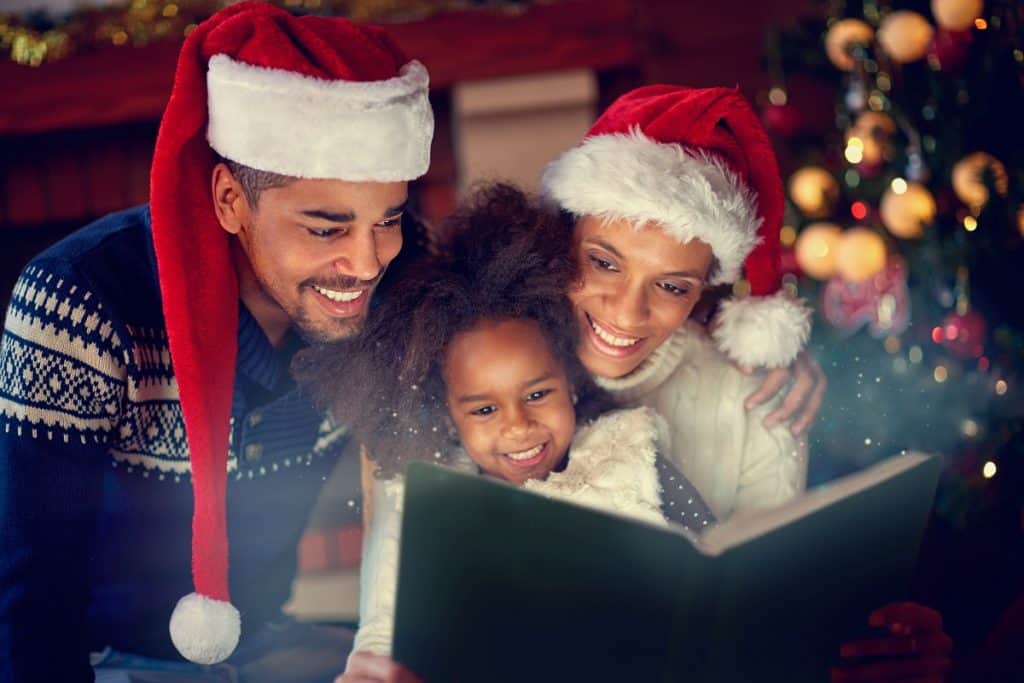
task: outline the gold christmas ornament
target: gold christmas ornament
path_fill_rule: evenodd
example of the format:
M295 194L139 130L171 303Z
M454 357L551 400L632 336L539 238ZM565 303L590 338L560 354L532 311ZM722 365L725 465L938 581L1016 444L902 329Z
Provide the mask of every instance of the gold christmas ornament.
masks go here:
M827 280L836 274L836 250L842 235L842 230L838 225L823 222L810 224L801 230L795 245L795 258L800 268L807 276L819 280Z
M856 283L868 280L883 270L886 262L886 247L881 235L870 229L862 226L858 226L845 231L842 235L836 248L835 264L837 273L847 281Z
M879 138L887 138L893 136L896 132L896 125L892 118L887 114L869 110L860 114L855 121L851 129L864 137L869 136Z
M986 152L975 152L968 155L955 164L952 170L952 186L957 197L967 205L976 215L989 200L989 190L985 183L985 174L991 174L997 193L1004 197L1008 191L1008 177L1004 165L996 158Z
M879 28L877 38L882 49L894 62L902 64L917 61L925 56L934 33L933 26L921 15L912 11L896 11L886 16Z
M821 218L829 215L839 195L839 186L835 178L823 168L816 166L808 166L797 170L791 177L788 184L789 194L793 202L804 215L813 218Z
M915 239L921 237L925 228L933 222L937 211L936 203L931 193L924 185L914 182L904 183L891 187L884 193L880 205L881 220L892 235L905 239Z
M845 71L852 71L856 62L851 54L851 48L857 44L869 45L874 37L874 29L863 20L850 18L838 21L831 26L826 35L825 43L826 53L830 61L839 69Z
M932 13L938 25L948 30L959 31L968 29L974 26L975 19L979 18L984 10L984 0L931 0L931 7Z

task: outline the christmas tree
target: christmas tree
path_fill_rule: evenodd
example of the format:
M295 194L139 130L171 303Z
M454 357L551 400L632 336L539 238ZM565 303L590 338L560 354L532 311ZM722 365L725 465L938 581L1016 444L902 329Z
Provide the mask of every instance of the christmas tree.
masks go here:
M812 345L830 383L825 405L811 436L811 480L822 481L906 449L943 454L948 466L936 496L935 519L948 541L962 549L1003 544L970 582L1020 570L1024 491L1024 375L1024 343L1020 279L1024 266L1024 12L1022 3L973 0L933 0L929 2L865 2L824 4L825 17L779 28L768 37L765 62L775 84L762 104L765 123L773 135L787 181L789 208L784 234L789 284L817 308ZM992 591L979 614L965 614L970 608L948 604L964 630L982 630L1019 583Z

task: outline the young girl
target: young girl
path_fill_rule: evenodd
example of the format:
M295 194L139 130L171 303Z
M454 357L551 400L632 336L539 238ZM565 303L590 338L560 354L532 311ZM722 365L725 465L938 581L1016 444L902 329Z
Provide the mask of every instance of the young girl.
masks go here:
M452 238L444 260L419 265L396 280L358 340L342 349L324 349L310 355L304 364L318 394L366 445L375 462L374 509L363 565L377 570L364 574L361 589L361 622L353 651L390 654L400 526L403 465L414 459L433 459L513 483L542 494L661 523L672 521L699 532L714 519L694 487L658 452L664 447L662 421L647 407L616 412L607 396L595 387L577 357L577 330L566 291L575 276L567 232L556 218L536 209L521 192L505 185L483 191L448 223Z

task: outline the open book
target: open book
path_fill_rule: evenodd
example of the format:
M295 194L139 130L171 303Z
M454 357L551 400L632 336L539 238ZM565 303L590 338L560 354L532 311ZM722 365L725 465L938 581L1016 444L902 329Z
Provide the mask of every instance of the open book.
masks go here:
M575 681L685 681L689 683L799 682L826 681L841 642L865 636L868 612L905 595L938 479L939 459L907 453L826 485L770 511L727 521L698 536L674 525L660 526L557 501L498 482L425 464L414 464L409 468L405 495L393 656L430 682Z

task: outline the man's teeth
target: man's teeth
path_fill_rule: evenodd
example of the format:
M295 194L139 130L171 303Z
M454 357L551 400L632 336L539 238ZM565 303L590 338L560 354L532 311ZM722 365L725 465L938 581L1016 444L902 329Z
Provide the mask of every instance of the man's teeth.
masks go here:
M512 459L520 461L529 459L537 455L541 451L545 444L540 444L525 451L507 453L507 456Z
M593 329L599 338L612 346L623 347L633 346L642 340L642 338L624 338L613 335L599 326L593 319L589 319Z
M341 302L350 302L359 298L364 292L364 290L354 291L356 292L344 291L337 291L328 289L314 285L314 289L319 293L332 301Z

